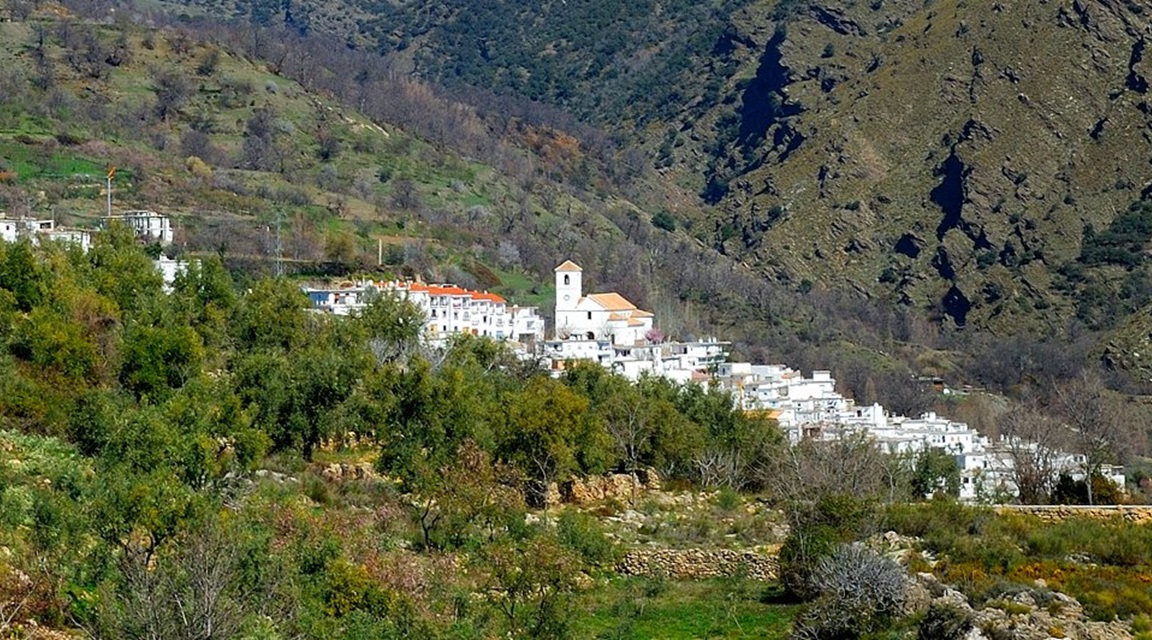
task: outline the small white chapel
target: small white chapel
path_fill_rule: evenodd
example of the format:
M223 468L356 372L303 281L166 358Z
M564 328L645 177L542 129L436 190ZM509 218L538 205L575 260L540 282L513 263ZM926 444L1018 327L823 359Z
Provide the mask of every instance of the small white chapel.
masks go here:
M654 314L640 309L618 293L613 292L584 295L582 288L582 268L569 259L555 268L556 299L555 316L556 338L607 341L614 345L636 345L646 343L649 332L653 329Z

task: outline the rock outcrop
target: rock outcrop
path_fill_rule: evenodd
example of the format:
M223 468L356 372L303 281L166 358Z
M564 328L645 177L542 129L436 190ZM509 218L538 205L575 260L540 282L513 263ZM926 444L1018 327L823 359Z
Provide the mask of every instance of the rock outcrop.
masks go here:
M383 478L374 468L372 464L367 462L353 464L341 463L333 463L325 466L319 471L320 476L329 481L335 482L355 480L382 480Z
M658 475L652 468L631 474L610 474L573 479L560 484L558 491L561 502L580 505L605 500L631 500L642 492L649 490L659 490L661 486Z
M928 592L932 597L929 604L951 609L956 612L956 618L968 618L970 627L963 640L1047 640L1051 638L1067 638L1075 640L1126 640L1132 638L1129 628L1121 621L1101 622L1088 620L1079 601L1065 594L1048 590L1040 580L1034 588L1026 588L987 603L980 609L973 608L963 594L942 584L932 574L922 573L914 577L912 589Z

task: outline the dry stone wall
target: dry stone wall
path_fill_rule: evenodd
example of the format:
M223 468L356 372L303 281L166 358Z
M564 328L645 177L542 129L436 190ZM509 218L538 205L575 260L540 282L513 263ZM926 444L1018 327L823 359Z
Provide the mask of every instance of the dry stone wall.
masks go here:
M619 572L628 575L660 575L675 579L702 579L731 576L743 576L762 581L775 581L778 574L778 564L774 554L749 550L740 551L727 549L646 549L629 552L619 564L617 568Z
M1071 505L1007 505L996 508L998 512L1004 514L1010 513L1032 515L1048 522L1058 521L1074 517L1082 517L1104 519L1120 517L1129 522L1137 524L1152 524L1152 505L1113 505L1097 506Z

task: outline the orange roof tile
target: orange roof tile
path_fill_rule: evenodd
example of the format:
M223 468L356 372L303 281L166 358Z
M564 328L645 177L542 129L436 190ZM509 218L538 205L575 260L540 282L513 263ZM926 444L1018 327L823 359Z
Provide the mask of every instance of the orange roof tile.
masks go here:
M608 292L610 293L591 294L586 297L591 300L605 310L614 311L630 311L636 309L635 305L616 292Z
M575 263L570 260L567 260L553 270L556 272L570 272L574 271L578 272L583 270Z
M468 291L460 287L452 285L429 285L429 291L431 295L436 295L457 296L468 295Z
M630 319L628 323L629 326L641 326L645 323L637 319Z
M637 309L631 312L633 318L640 317L654 317L654 313Z
M609 315L608 320L622 320L626 319L626 315L616 312L614 312Z
M505 303L505 300L500 296L496 294L488 292L472 292L473 299L480 300L484 300L496 303Z

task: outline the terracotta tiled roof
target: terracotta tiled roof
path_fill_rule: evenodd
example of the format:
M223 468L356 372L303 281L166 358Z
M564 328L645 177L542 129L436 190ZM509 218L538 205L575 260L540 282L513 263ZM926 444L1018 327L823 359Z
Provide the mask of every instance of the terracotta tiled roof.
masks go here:
M637 309L632 312L631 316L635 318L640 317L654 317L653 313L646 311Z
M614 312L609 315L608 320L624 320L628 317L624 314L618 312Z
M505 299L496 294L488 292L473 292L472 295L473 299L480 300L484 300L496 303L505 303Z
M475 300L486 301L498 304L505 304L506 300L498 294L485 291L474 291L453 285L443 284L428 285L420 282L390 282L381 284L387 288L393 288L398 291L419 292L426 292L431 296L449 296L460 297L467 296Z
M614 292L609 293L591 294L586 297L591 300L605 310L612 311L631 311L636 310L635 305L619 294Z
M567 260L554 269L555 272L578 272L583 270L575 263L570 260Z
M429 285L429 291L431 295L452 296L458 296L469 295L468 291L460 287L452 285Z

